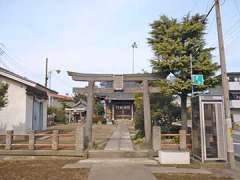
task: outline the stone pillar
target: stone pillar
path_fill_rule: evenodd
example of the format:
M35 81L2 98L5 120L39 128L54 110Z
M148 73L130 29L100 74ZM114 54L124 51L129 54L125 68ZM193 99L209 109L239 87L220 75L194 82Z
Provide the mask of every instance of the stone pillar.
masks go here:
M92 129L93 113L93 95L94 81L89 81L88 84L88 88L87 105L87 109L86 126L86 131L85 133L86 143L90 148L92 145Z
M35 148L35 131L31 131L29 135L29 150L34 150Z
M6 142L5 149L7 150L11 150L12 148L13 134L13 130L7 130L6 133Z
M68 121L69 125L71 122L71 110L69 110Z
M180 150L181 150L185 151L187 149L186 138L186 130L181 130L179 131L180 137Z
M112 120L114 121L115 120L114 115L115 117L114 104L112 104L112 105Z
M131 119L133 122L134 118L134 104L132 104L131 109Z
M84 126L77 126L75 134L75 150L79 151L83 151L84 149Z
M149 91L148 80L144 80L143 83L143 97L144 119L145 138L146 143L149 144L151 143L151 119L150 102Z
M109 106L108 108L109 104L105 101L106 105L106 111L105 112L106 116L106 120L110 119L109 118Z
M82 117L82 111L79 112L80 118L81 119L79 119L81 123ZM79 123L79 122L78 121L78 123Z
M104 104L104 119L107 119L107 110L106 101L104 99L103 103L104 101L103 106Z
M52 137L52 150L58 150L59 138L58 133L59 135L59 131L57 130L53 130Z
M152 139L152 143L154 152L159 151L161 148L161 127L159 126L153 126L153 131L152 135L153 133Z

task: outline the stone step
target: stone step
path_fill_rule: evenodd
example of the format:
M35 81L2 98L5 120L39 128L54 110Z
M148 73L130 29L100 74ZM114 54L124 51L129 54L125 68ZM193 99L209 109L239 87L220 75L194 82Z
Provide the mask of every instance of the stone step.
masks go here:
M67 164L62 168L91 168L94 166L110 166L129 165L146 165L155 166L159 165L158 161L148 158L103 158L88 158L90 159L80 160L78 162L69 164Z
M88 158L149 158L153 157L153 155L151 151L147 150L143 151L132 151L114 150L115 151L107 150L90 150L88 153Z

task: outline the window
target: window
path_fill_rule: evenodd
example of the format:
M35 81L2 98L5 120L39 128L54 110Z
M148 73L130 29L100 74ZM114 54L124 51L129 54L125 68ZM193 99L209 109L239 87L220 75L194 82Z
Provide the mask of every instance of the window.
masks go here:
M240 82L240 76L229 76L228 78L229 82Z
M229 95L229 99L232 100L240 100L240 92L230 92Z

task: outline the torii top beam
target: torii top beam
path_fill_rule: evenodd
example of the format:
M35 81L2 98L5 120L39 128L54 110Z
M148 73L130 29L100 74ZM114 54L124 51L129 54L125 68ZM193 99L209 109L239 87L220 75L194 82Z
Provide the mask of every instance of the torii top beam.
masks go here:
M151 81L155 80L159 80L162 78L157 74L151 73L147 73L141 74L143 73L135 74L94 74L82 73L72 72L68 71L68 75L71 76L74 81L113 81L117 78L116 77L122 76L124 82L125 81L140 81L147 80Z

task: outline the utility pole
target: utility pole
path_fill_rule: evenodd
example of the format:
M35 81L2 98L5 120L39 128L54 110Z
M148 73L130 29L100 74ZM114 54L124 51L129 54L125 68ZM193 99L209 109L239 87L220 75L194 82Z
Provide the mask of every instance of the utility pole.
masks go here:
M135 61L135 48L137 48L137 44L135 41L132 45L133 53L133 57L132 68L132 72L134 75L134 69L135 63L134 65Z
M46 58L45 71L45 87L49 86L48 85L48 58Z
M235 161L233 144L232 131L232 126L230 109L229 98L229 85L227 75L225 57L224 45L223 36L222 25L221 21L220 4L219 0L215 0L215 5L216 17L218 36L219 50L220 58L221 72L222 82L224 101L225 113L225 117L227 129L227 148L228 160L232 168L235 168Z

